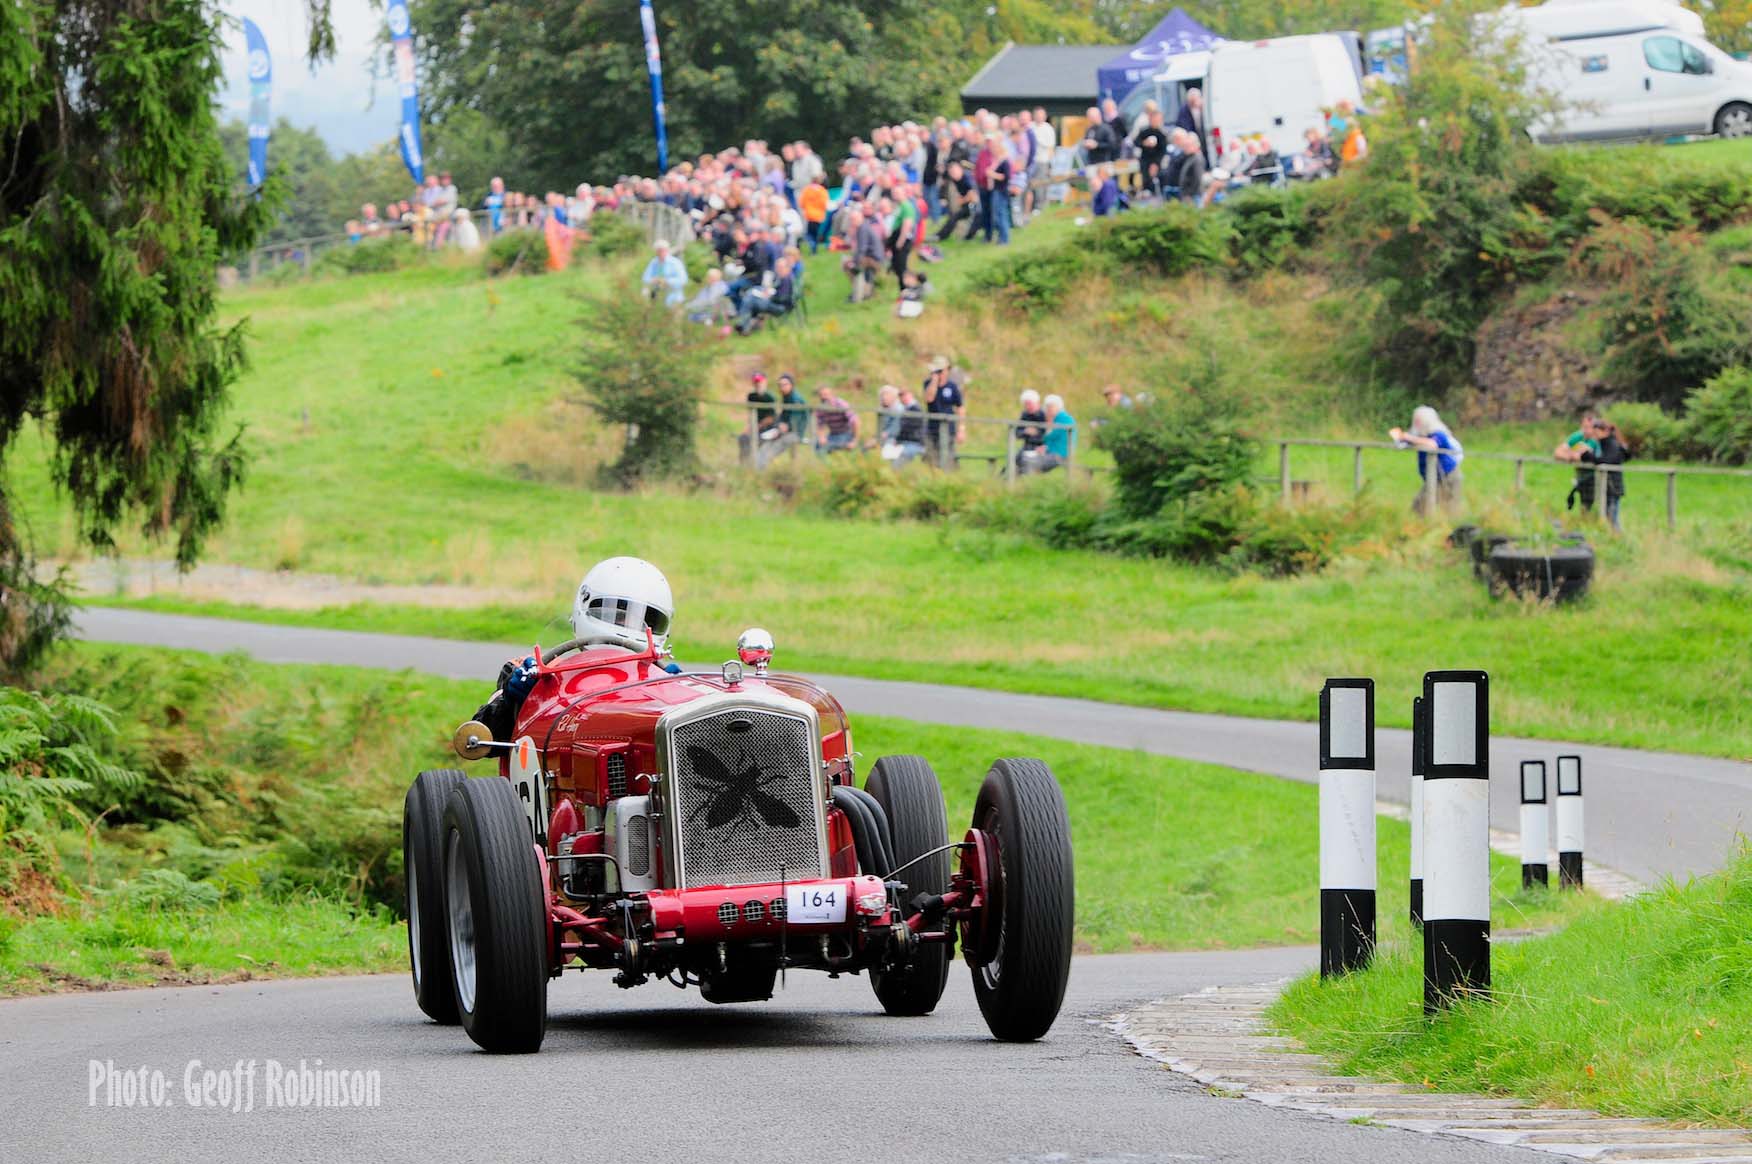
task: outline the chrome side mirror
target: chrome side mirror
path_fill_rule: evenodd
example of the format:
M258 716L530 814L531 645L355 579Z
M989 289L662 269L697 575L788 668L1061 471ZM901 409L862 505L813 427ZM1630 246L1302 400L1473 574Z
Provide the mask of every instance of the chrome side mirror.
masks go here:
M770 664L775 648L772 635L763 628L751 627L740 635L737 644L737 657L744 666L752 667L757 675L763 675Z

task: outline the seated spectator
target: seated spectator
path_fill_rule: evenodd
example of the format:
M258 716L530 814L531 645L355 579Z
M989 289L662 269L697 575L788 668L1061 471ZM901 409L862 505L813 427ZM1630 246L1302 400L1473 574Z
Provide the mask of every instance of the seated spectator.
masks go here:
M796 290L793 275L793 260L788 257L780 257L771 285L754 288L744 295L738 313L736 328L740 334L747 335L754 331L763 317L786 315L794 306Z
M1019 395L1020 410L1019 421L1024 422L1015 429L1019 448L1016 455L1017 471L1024 473L1041 471L1039 462L1042 455L1045 436L1046 414L1042 411L1040 394L1032 389L1026 389Z
M789 373L783 373L778 381L781 392L780 402L784 405L779 417L780 447L787 447L801 442L807 436L811 413L806 400L797 387L795 377Z
M1330 176L1336 171L1337 161L1329 141L1319 127L1310 127L1304 133L1305 145L1302 153L1291 157L1289 174L1294 177L1304 179L1315 179Z
M882 412L880 430L880 453L884 460L903 465L924 455L925 451L925 422L922 408L910 390L903 391L892 385L884 385L879 392L879 404Z
M929 282L922 272L908 271L904 278L904 285L900 294L895 313L902 318L916 318L922 314L924 309L924 300L931 290Z
M700 290L686 305L685 310L690 321L707 325L727 325L733 315L728 298L728 287L719 268L712 268L707 271L704 284Z
M453 214L452 240L459 249L466 253L471 253L479 250L481 246L481 239L478 229L472 219L470 211L464 208L457 208Z
M662 296L666 305L672 307L680 306L684 301L688 278L685 266L680 259L671 253L670 243L660 238L654 245L654 255L643 272L642 283L646 297Z
M1065 408L1062 398L1056 394L1049 394L1043 400L1043 410L1046 426L1040 472L1047 472L1069 463L1073 454L1075 435L1075 420Z
M828 387L823 386L818 393L819 404L815 412L816 437L815 446L817 453L823 455L837 452L854 451L857 446L860 425L858 416L851 406Z
M1113 173L1111 165L1097 166L1091 183L1096 187L1092 203L1092 210L1095 217L1104 217L1115 214L1127 206L1126 200Z

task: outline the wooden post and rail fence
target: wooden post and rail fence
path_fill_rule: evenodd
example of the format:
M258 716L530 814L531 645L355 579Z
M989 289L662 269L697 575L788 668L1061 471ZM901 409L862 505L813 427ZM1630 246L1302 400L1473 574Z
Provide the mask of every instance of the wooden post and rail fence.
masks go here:
M1023 430L1047 428L1038 421L990 417L948 418L941 414L847 404L845 409L815 403L797 404L713 401L713 405L745 412L751 437L755 432L755 417L758 412L807 411L814 418L823 413L849 412L874 422L868 430L861 427L853 449L874 448L883 418L912 417L927 431L926 461L935 455L941 468L967 461L987 464L1010 485L1027 472L1017 457L1024 445ZM1664 478L1667 529L1677 530L1680 476L1727 478L1752 481L1752 468L1691 465L1598 465L1581 468L1546 455L1468 450L1462 463L1481 461L1509 462L1514 465L1513 493L1525 492L1527 465L1593 473L1594 497L1605 498L1610 473L1639 474ZM1384 441L1273 437L1262 442L1277 449L1277 490L1282 503L1291 506L1310 484L1293 478L1293 447L1351 450L1351 490L1354 496L1365 489L1364 453L1368 451L1415 454L1416 450ZM1091 476L1112 471L1110 466L1078 460L1078 447L1094 424L1078 421L1071 426L1071 455L1055 465ZM967 444L937 446L927 437L932 424L965 425L971 432ZM1425 458L1424 501L1433 502L1437 490L1437 461L1433 455ZM1004 445L1001 456L990 443L975 445L971 439L973 432L1002 429ZM814 446L812 434L798 434L797 448ZM1752 491L1749 487L1746 500L1752 510Z

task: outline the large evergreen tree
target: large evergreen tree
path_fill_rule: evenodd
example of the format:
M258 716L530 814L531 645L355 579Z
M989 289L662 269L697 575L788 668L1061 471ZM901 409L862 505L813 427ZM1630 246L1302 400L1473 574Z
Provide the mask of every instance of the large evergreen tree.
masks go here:
M178 563L191 564L244 471L236 434L222 419L228 390L244 359L241 332L214 326L218 257L249 248L271 216L273 199L253 200L235 188L212 103L220 78L220 15L208 0L6 0L0 4L0 470L23 424L38 421L50 452L51 472L93 547L108 547L123 524L136 520L147 536L171 539ZM33 580L30 547L17 526L0 476L0 669L27 666L65 625L57 590ZM325 0L310 0L313 54L332 50Z

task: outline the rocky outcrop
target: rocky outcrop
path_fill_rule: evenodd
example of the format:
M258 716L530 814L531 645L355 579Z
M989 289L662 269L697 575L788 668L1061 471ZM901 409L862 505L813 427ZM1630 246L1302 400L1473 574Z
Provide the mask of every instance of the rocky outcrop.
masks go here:
M1588 313L1599 297L1598 291L1569 289L1536 303L1504 306L1492 314L1477 331L1473 377L1475 393L1461 410L1461 419L1468 423L1515 421L1568 420L1588 409L1606 404L1607 389L1600 374L1601 356L1584 345L1589 326Z

